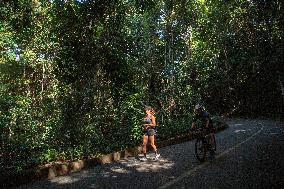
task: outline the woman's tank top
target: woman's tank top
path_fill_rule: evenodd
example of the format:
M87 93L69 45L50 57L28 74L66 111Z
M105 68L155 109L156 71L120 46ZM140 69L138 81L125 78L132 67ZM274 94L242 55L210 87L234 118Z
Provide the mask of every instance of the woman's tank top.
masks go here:
M148 116L144 118L143 121L144 124L152 124L152 119Z

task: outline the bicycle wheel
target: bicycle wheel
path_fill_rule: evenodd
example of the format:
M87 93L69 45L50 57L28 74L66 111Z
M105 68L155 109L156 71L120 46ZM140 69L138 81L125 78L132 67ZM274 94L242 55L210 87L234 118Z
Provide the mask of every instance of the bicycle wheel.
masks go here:
M200 162L204 162L205 161L206 153L206 147L202 139L196 139L195 146L195 153L196 157Z

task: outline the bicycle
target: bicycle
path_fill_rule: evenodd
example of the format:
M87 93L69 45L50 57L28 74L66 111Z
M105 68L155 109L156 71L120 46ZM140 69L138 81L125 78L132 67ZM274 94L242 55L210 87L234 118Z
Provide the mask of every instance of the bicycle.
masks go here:
M206 159L207 152L209 152L210 156L210 160L213 160L215 156L216 146L215 134L214 136L213 134L214 138L213 144L210 144L210 135L208 134L206 134L205 129L199 128L197 129L192 130L193 137L197 138L196 139L195 144L195 153L196 157L200 162L204 162Z

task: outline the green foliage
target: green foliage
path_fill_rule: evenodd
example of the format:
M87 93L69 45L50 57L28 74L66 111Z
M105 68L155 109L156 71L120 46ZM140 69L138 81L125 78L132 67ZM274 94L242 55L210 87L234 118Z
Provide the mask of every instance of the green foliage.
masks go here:
M57 160L63 161L95 156L141 144L141 122L144 104L155 107L160 140L186 133L192 119L192 108L198 102L203 102L212 114L256 116L272 116L270 112L283 115L283 98L279 83L283 83L284 31L283 1L230 1L226 3L219 1L184 1L161 0L129 1L123 0L113 1L64 1L21 0L19 1L0 1L0 143L1 170L8 169L19 170Z

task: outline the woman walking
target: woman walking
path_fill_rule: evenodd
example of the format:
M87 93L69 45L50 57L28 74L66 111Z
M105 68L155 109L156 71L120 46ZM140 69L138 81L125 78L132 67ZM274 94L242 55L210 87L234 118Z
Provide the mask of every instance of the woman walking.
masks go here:
M146 157L147 151L147 142L149 141L151 146L153 149L155 153L155 158L153 159L157 160L159 158L160 154L157 153L157 148L155 144L156 125L156 117L154 116L155 112L153 108L147 106L144 110L145 112L145 116L143 120L143 151L144 157L140 159L143 161L146 161L147 159L147 155Z

